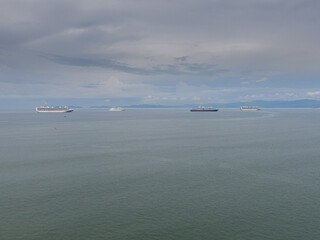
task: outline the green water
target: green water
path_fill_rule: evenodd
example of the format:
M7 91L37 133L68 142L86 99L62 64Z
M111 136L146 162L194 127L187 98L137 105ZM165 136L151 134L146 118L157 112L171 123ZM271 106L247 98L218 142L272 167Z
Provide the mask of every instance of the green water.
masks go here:
M191 113L186 109L145 109L130 109L124 112L110 112L102 110L80 110L67 114L41 114L26 110L0 110L0 239L42 239L76 240L101 239L117 239L144 240L163 239L167 240L208 239L318 239L320 235L320 111L316 109L271 109L258 112L241 112L237 109L221 109L216 113Z

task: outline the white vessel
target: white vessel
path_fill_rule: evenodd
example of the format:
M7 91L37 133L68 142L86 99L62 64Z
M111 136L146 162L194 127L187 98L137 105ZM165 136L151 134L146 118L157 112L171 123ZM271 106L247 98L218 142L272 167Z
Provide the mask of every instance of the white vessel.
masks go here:
M213 107L209 107L199 106L200 107L191 108L190 111L193 112L217 112L218 110L218 109Z
M256 111L260 110L260 108L256 106L240 106L240 110L243 111Z
M61 113L72 112L73 110L66 106L64 107L52 107L46 106L42 106L40 107L36 107L36 111L40 113Z
M125 111L125 109L120 107L113 107L115 108L110 108L109 111L120 112L121 111Z

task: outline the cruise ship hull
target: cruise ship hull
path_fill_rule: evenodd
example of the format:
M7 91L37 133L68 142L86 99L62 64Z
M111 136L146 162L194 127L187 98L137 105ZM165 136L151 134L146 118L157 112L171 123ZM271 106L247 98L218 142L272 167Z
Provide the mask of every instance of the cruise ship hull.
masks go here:
M241 109L241 111L259 111L261 109Z

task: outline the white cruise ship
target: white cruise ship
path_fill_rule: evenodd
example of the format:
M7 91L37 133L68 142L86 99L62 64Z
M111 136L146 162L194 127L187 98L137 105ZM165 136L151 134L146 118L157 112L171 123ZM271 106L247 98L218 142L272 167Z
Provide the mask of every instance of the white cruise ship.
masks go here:
M64 107L52 107L46 106L42 106L40 107L36 107L36 111L40 113L61 113L72 112L73 110L66 106Z
M209 107L199 106L200 107L191 108L190 111L193 112L217 112L218 110L218 109L213 107Z
M256 111L260 110L260 108L256 106L240 106L240 110L243 111Z

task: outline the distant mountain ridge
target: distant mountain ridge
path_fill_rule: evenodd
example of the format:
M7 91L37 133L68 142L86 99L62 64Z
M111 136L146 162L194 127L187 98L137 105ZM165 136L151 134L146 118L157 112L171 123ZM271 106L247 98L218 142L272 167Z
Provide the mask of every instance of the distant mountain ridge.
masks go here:
M130 108L188 108L195 107L201 105L198 103L191 103L175 105L150 104L140 103L142 99L113 99L109 102L106 103L105 99L91 98L93 99L75 98L58 98L54 99L48 99L48 106L68 106L71 108L109 108L117 106L117 107ZM259 100L243 102L221 103L207 103L203 102L200 104L209 107L211 106L219 108L238 108L241 106L257 106L261 108L320 108L320 100L306 99L300 99L298 100L287 100L289 101L279 100L273 101ZM27 109L34 108L38 106L44 105L43 100L39 99L2 99L0 102L0 108L3 109L18 109L16 108ZM132 103L129 106L128 102Z
M248 102L237 102L233 103L217 104L214 106L221 107L232 108L242 106L258 106L262 108L316 108L320 107L320 102L319 100L305 99L300 99L302 100L282 101L269 101L259 100Z
M302 100L282 101L269 101L259 100L247 102L243 102L223 103L212 103L202 104L200 105L209 106L213 106L219 108L237 108L241 106L257 106L263 108L320 108L320 101L318 100L306 99L300 99ZM169 105L139 104L141 105L134 105L124 106L122 107L131 108L187 108L196 106L198 104L173 105L175 106Z
M305 99L299 99L301 100L285 101L266 101L260 100L249 102L245 102L231 103L221 104L221 107L230 107L249 106L258 106L264 108L316 108L320 107L320 102L319 100Z

